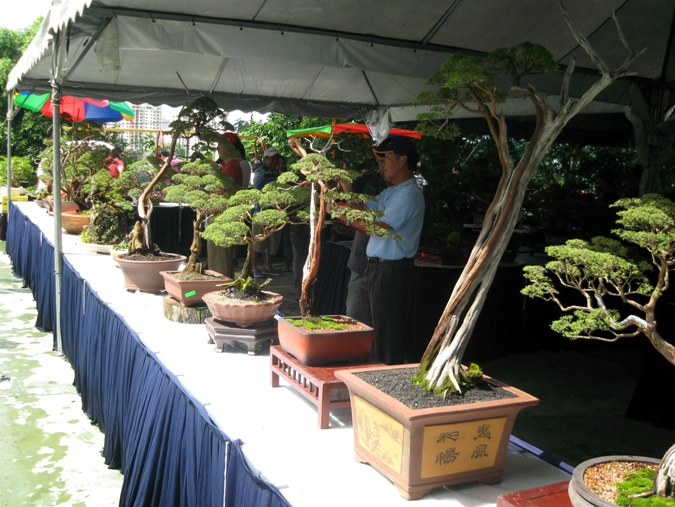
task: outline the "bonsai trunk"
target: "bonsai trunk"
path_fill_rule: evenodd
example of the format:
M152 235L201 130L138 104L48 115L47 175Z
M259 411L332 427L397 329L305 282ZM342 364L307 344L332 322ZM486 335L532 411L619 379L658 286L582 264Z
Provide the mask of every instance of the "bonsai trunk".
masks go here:
M188 258L186 266L183 270L187 273L202 273L202 266L199 261L199 257L202 249L202 239L201 235L204 229L205 213L196 208L196 216L193 225L193 239L190 248L190 255Z
M152 242L150 223L150 218L152 213L153 207L150 197L152 190L156 184L163 176L166 171L169 167L175 151L175 147L178 139L178 135L173 135L170 147L170 154L164 164L142 193L138 201L137 211L141 221L141 237L136 238L136 227L134 230L134 237L132 241L136 244L142 244L142 250L148 252L153 252L157 249Z
M325 220L325 203L322 197L325 191L323 184L314 182L312 188L310 207L310 232L308 256L303 269L303 277L301 293L299 304L301 315L304 318L312 317L314 312L314 291L318 273L321 250L321 232L323 228ZM316 203L317 199L319 200L318 213ZM317 184L321 190L317 191Z

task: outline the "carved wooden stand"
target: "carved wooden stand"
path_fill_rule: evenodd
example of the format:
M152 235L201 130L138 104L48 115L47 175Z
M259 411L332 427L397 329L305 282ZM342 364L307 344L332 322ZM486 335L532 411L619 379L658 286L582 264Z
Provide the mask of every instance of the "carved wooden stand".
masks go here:
M245 347L249 355L258 355L264 344L278 343L277 322L275 318L267 321L256 323L248 327L242 327L238 326L233 323L225 322L211 317L209 317L204 320L209 337L209 343L216 343L215 350L219 352L236 350L238 344Z
M318 408L318 428L325 429L329 427L329 411L334 408L350 408L349 394L345 384L334 376L335 370L363 367L364 364L343 363L326 366L307 366L300 363L297 359L283 351L279 345L270 347L271 374L270 378L272 387L279 387L279 377L284 378L292 388L299 392Z

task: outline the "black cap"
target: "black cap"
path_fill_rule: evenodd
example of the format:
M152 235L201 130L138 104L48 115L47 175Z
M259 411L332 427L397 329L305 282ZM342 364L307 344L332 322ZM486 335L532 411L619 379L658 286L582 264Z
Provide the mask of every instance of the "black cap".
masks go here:
M416 149L413 143L409 139L402 137L392 137L385 139L380 145L373 149L375 156L383 159L387 152L392 152L398 155L403 155L407 156L407 161L410 168L415 169L419 161L419 157Z

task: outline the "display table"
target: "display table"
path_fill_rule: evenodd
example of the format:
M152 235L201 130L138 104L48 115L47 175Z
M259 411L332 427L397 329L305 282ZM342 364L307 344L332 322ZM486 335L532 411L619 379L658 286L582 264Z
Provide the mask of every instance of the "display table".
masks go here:
M335 377L335 371L340 370L357 368L374 365L373 363L359 364L344 364L325 366L307 366L300 363L297 359L283 351L280 346L271 346L270 351L270 366L271 370L270 383L273 388L278 387L280 377L287 381L292 388L301 394L318 408L318 428L325 429L329 427L329 413L331 409L344 408L350 408L350 400L347 386Z
M410 505L376 469L354 461L351 411L334 409L330 416L330 432L317 429L316 408L290 387L271 388L270 358L264 354L214 353L205 324L183 324L170 321L163 316L163 296L125 291L122 274L108 255L91 253L74 235L63 235L63 279L61 289L61 326L64 355L71 364L84 411L106 436L102 456L111 468L119 468L125 476L119 504L123 506L142 505L219 507L343 505L401 507ZM54 247L54 220L33 203L14 203L10 212L7 247L14 269L34 294L41 323L47 331L55 328ZM495 505L498 496L530 487L566 480L570 475L514 444L510 444L500 485L473 483L450 489L438 488L415 505Z

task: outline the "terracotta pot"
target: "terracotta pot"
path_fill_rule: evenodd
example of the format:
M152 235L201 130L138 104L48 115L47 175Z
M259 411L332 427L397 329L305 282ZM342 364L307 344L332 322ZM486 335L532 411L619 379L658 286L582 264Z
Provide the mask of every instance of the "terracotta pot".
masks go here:
M349 320L362 326L362 329L352 330L339 330L319 332L298 327L288 321L302 317L295 317L279 319L278 331L280 344L283 350L296 358L300 363L310 366L320 366L332 362L356 362L363 363L367 361L373 345L374 335L373 328L348 317L331 315L325 317L336 317Z
M85 215L78 212L68 212L62 211L61 216L61 226L68 234L80 234L90 222L90 215Z
M178 254L163 254L173 258L165 260L130 260L126 258L128 254L124 253L116 256L116 260L122 270L124 277L124 285L127 290L137 290L142 292L155 293L159 293L165 289L164 279L160 273L162 271L176 271L182 262L185 261L186 257Z
M283 300L283 296L274 292L264 291L261 293L275 296L274 298L262 303L247 303L243 304L227 303L219 300L217 296L220 291L215 291L204 294L203 299L211 312L214 318L222 321L235 323L239 327L248 327L257 322L263 322L272 319L276 313Z
M79 210L79 206L73 201L69 201L61 200L61 212L73 212ZM54 201L53 197L48 197L43 200L44 207L49 211L53 211L54 207Z
M634 462L641 462L647 464L659 464L661 460L654 458L638 456L622 455L610 455L591 459L583 462L576 466L568 486L568 492L571 503L575 507L587 507L591 506L616 507L616 504L605 500L594 493L587 487L584 481L584 475L588 469L596 465L613 461Z
M159 272L164 279L165 289L169 295L185 307L197 304L203 304L203 297L206 293L220 290L220 286L227 283L231 283L233 280L217 272L205 269L204 274L220 278L208 280L183 280L176 277L177 271L165 271Z
M356 376L360 372L400 368L417 369L417 364L335 370L335 376L346 384L350 392L354 437L355 459L370 464L393 482L403 497L409 500L421 498L434 488L475 481L493 484L500 482L508 442L517 414L521 409L538 404L538 399L486 376L486 380L515 394L515 398L433 408L412 409Z

